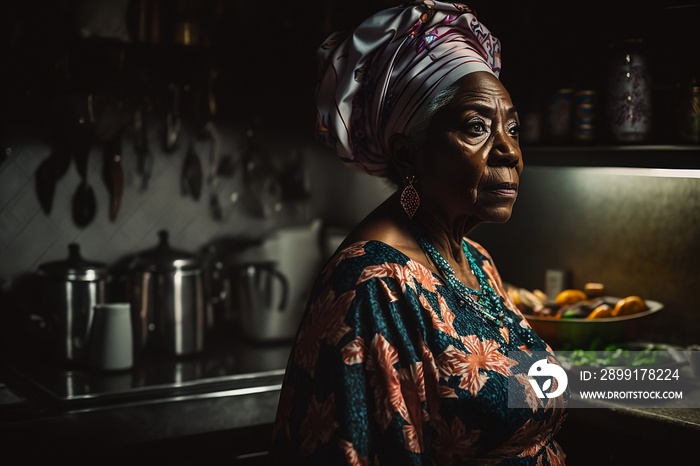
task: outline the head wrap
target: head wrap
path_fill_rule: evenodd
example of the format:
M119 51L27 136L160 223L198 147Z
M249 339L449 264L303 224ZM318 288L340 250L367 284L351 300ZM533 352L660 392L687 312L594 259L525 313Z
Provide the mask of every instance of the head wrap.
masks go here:
M378 12L348 33L333 33L321 46L318 53L321 69L316 95L317 109L317 138L336 149L341 159L346 165L373 175L385 176L389 167L388 144L392 135L406 132L413 117L441 91L466 74L477 71L487 71L498 77L500 70L500 42L477 19L474 12L465 5L436 1L413 1Z

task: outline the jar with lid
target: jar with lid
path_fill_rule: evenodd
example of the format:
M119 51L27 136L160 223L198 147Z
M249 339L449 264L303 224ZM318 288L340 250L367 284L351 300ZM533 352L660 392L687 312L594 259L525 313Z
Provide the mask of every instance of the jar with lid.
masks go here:
M678 111L678 132L681 142L696 143L700 142L700 83L697 79L692 79L680 87Z
M571 135L573 103L575 89L567 87L565 88L559 88L550 94L547 104L547 135L550 142L560 143L569 141Z
M524 96L523 101L518 108L521 121L521 143L526 144L536 144L541 142L543 138L543 133L544 117L543 110L544 92L540 86L532 85Z
M597 123L598 104L597 91L592 89L580 89L575 92L574 118L574 140L582 142L589 142L594 141L597 135Z
M645 45L641 38L627 38L611 45L610 50L608 74L607 114L609 127L612 137L619 142L642 142L647 140L651 132L652 114L652 78Z

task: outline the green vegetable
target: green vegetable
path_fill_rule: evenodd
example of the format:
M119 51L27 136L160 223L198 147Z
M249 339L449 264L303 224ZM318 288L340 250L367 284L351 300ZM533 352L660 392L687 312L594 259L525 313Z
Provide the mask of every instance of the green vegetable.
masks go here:
M662 360L662 355L666 353L658 350L660 349L651 346L647 347L642 350L634 351L621 348L616 345L608 345L602 351L577 349L572 351L566 359L574 366L639 366L656 364Z

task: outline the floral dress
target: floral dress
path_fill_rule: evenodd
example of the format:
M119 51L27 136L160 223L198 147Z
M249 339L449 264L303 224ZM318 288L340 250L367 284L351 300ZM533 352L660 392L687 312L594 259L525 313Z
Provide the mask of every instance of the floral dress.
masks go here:
M272 464L355 465L429 465L442 466L479 464L528 465L564 465L564 454L553 437L566 417L567 395L542 401L534 395L526 374L512 371L514 363L508 356L509 350L524 354L541 351L554 357L549 346L536 335L510 299L488 253L477 242L466 241L493 289L501 296L511 314L504 325L497 325L472 310L461 308L458 296L440 277L391 246L379 241L357 242L336 253L327 264L315 284L288 363L275 422L270 453ZM508 408L508 390L515 390L527 404L523 407Z

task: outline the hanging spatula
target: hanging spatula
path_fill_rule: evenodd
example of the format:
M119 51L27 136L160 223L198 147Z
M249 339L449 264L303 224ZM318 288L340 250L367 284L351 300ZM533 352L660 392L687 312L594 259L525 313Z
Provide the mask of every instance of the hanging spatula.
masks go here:
M199 200L202 192L203 174L201 161L196 151L194 143L191 139L184 160L181 178L181 186L182 194L186 196L191 195L195 200Z
M107 187L110 199L109 204L109 218L112 222L116 220L120 208L123 190L124 179L124 175L121 163L122 154L121 137L121 133L117 133L105 143L103 157L103 179Z

